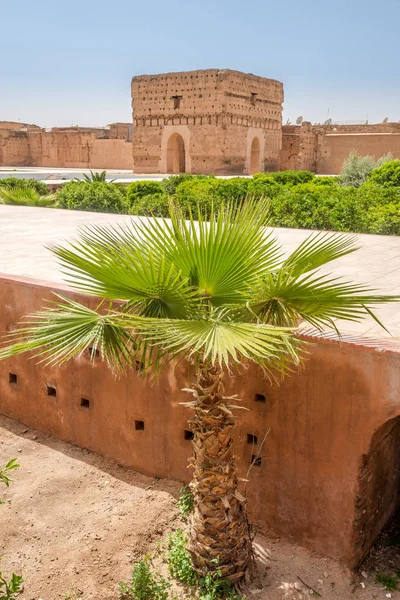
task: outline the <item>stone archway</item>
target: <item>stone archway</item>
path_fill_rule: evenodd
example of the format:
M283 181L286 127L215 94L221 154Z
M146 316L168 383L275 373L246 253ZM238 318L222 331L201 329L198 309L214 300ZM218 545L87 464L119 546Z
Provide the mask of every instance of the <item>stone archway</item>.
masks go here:
M167 161L166 159L167 171L169 173L186 173L185 149L185 145L184 141L182 137L179 133L174 133L168 138L167 151Z
M359 564L365 557L375 540L391 517L400 509L400 415L384 423L373 435L368 453L362 457L362 462L359 474L359 489L356 497L354 527L355 536L354 545L355 557Z
M250 168L249 170L250 174L257 173L261 171L261 152L260 141L258 137L254 137L252 141L250 155Z

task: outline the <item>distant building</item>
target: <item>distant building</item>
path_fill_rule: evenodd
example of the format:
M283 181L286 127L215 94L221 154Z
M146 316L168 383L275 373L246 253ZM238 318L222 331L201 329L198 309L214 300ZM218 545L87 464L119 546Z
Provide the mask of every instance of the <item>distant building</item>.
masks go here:
M132 77L133 138L133 159L135 173L180 173L249 174L262 171L278 170L280 165L283 89L283 84L274 80L230 70L207 69L203 70Z

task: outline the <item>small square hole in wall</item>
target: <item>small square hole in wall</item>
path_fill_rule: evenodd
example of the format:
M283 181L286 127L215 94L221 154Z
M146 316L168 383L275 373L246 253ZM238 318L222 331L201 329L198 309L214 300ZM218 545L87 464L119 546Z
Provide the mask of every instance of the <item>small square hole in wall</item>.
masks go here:
M194 433L192 431L188 430L184 430L184 439L187 440L193 440L194 436Z
M144 430L145 426L144 425L144 421L136 420L134 421L135 429L136 430Z
M257 436L252 434L247 434L247 443L255 445L257 444Z
M81 398L80 405L81 407L88 408L90 407L90 403L89 399L83 398Z
M260 467L261 465L261 457L254 455L252 455L251 460L251 464L255 466Z
M16 384L18 379L16 374L10 372L9 375L9 383L12 384Z
M264 403L266 402L266 398L265 395L257 393L256 393L254 397L254 399L256 402L260 402Z
M50 385L46 384L46 389L47 395L51 397L55 397L57 396L57 392L55 387Z

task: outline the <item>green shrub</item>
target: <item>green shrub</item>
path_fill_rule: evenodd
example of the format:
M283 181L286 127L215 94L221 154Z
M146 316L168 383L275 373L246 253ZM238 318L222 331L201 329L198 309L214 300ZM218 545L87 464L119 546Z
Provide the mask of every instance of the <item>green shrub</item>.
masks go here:
M306 183L310 182L316 178L315 174L309 171L303 170L287 170L283 171L268 173L268 176L278 183L285 185L297 185ZM258 178L262 176L262 174L258 174L257 177Z
M216 180L218 183L215 188L215 195L218 202L223 201L232 201L239 202L245 199L248 194L249 185L251 180L241 177L234 177L236 178L224 179L220 179Z
M192 565L192 560L187 548L187 539L182 530L178 529L168 536L168 549L167 560L170 573L173 578L187 585L194 586L198 580L198 576Z
M366 214L364 220L364 232L382 235L400 235L400 201L397 204L391 203L371 208Z
M317 176L312 181L313 185L330 186L330 187L337 186L339 183L339 177L335 176Z
M370 182L380 186L389 187L400 187L400 160L392 160L373 170L369 175L368 179Z
M179 498L176 506L179 508L181 514L184 520L186 520L188 516L193 510L194 502L193 498L193 494L189 486L185 486L180 489L179 494Z
M154 181L146 180L144 181L135 181L128 185L126 195L126 199L128 206L132 207L136 202L139 199L145 196L156 194L165 194L164 188L159 181Z
M271 203L271 224L276 226L298 228L344 231L361 231L363 222L363 210L358 200L357 191L353 188L345 188L315 185L312 183L283 188L281 192Z
M160 182L167 194L171 195L175 194L176 189L181 182L195 179L202 180L215 177L214 176L198 175L185 173L183 174L175 175L165 178Z
M146 558L137 562L134 566L131 575L131 581L122 583L118 587L119 597L124 600L167 600L168 596L168 590L171 586L161 575L152 573L150 566L150 561L148 556Z
M216 190L219 185L219 180L213 178L201 179L194 178L184 181L177 186L174 198L178 206L182 208L183 212L187 215L190 209L195 219L198 217L198 207L207 214L210 211L213 204L216 208L220 205L220 200L216 194Z
M129 214L142 216L169 217L169 204L168 195L164 193L157 193L138 197L132 204L129 209Z
M7 177L9 178L0 179L0 186L7 186L8 188L23 187L28 187L32 188L41 196L49 194L49 187L44 183L35 179L22 179L14 177Z
M275 198L282 190L284 186L276 182L273 178L268 175L263 174L258 177L248 180L248 185L247 189L249 196L256 198L261 198L263 197L271 199Z
M377 162L373 156L361 156L356 152L352 152L343 164L339 176L339 183L343 186L348 186L359 187L366 182L372 172L378 167L387 163L387 161L395 162L397 161L391 161L392 156L390 153L381 157Z
M125 212L125 204L123 195L116 185L112 183L100 182L70 181L57 191L57 207L75 210L81 210L110 213L120 213Z

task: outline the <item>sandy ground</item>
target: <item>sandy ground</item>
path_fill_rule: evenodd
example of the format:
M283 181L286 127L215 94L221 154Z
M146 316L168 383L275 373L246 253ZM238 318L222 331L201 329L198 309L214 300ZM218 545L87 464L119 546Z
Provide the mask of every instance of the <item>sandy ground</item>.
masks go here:
M111 461L33 430L16 421L0 416L0 465L17 456L22 468L14 472L11 488L0 487L0 497L7 502L0 507L0 540L1 570L7 574L13 571L24 575L25 585L21 600L55 600L59 598L80 598L84 600L117 600L117 583L128 578L132 562L157 549L170 531L181 525L175 505L180 483L149 478L128 470ZM258 560L261 585L253 584L248 593L249 598L275 600L301 600L318 596L300 582L299 577L324 599L348 600L352 599L369 600L390 597L382 587L374 584L373 561L363 576L355 576L334 561L312 555L304 549L276 538L258 536L257 551L263 557ZM400 599L400 592L391 592L391 598Z

